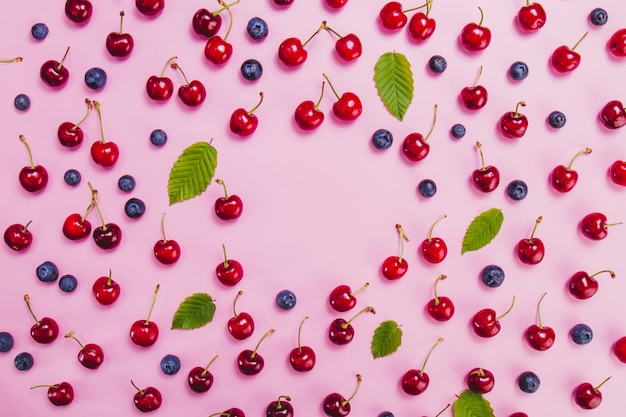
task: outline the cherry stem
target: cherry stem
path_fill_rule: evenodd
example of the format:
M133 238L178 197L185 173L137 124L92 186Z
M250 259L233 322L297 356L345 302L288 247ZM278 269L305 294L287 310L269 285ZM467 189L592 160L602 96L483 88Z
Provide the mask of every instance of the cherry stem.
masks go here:
M226 9L231 7L239 3L240 0L238 0L228 4L224 4L222 8L217 10L213 12L212 13L213 16L217 16L220 13ZM220 5L222 5L222 2L220 2Z
M291 401L291 400L290 396L282 395L278 397L277 402L276 408L279 409L281 409L282 408L281 399L283 399L286 401Z
M80 346L82 348L84 348L84 345L73 335L76 334L72 331L71 331L63 337L67 338L71 338L75 340Z
M332 91L337 98L338 100L340 97L333 86L328 77L326 74L323 74L323 76L326 80Z
M426 142L433 132L436 123L437 117L437 112L438 106L436 103L434 106L433 114L433 118L432 123L430 129L427 134L424 138L423 141Z
M530 4L530 0L526 0L526 6L528 7Z
M431 0L427 0L427 2L419 6L407 9L402 10L402 13L405 13L413 11L418 10L424 7L427 7L427 13L425 14L428 14L429 8L428 10L429 3L433 3L432 2Z
M100 103L94 99L93 104L93 105L96 109L98 115L100 128L101 139L102 143L106 143L106 141L104 135L103 124L101 110Z
M298 347L298 351L301 352L302 352L301 345L301 330L304 323L309 317L310 316L305 316L301 322L299 326L297 338Z
M178 69L182 75L184 79L186 84L189 85L189 82L185 74L178 64L175 62L170 65L173 69Z
M83 118L71 128L73 130L77 130L81 124L85 121L90 113L93 109L93 105L91 101L87 98L86 97L85 101L87 105L87 111Z
M571 49L572 51L581 43L584 38L588 35L589 31L586 31L582 36Z
M209 417L221 416L226 417L230 417L231 415L230 413L220 412L216 413L215 413L208 416Z
M53 385L40 385L32 386L31 389L44 388L57 388L60 386L57 384Z
M529 242L532 242L532 240L536 231L537 227L542 220L542 216L539 216L536 221L533 228L531 235L529 239Z
M30 163L30 169L35 168L35 163L34 165L33 157L30 146L23 135L19 135L19 138L26 147L28 152Z
M301 45L304 47L325 27L327 22L324 20L316 31Z
M27 307L31 315L35 321L37 325L40 325L40 322L35 315L30 304L30 298L28 294L25 294L24 297Z
M605 223L604 228L607 228L611 226L614 226L619 225L624 223L622 222L618 222L614 223L606 224Z
M157 285L154 292L153 298L149 312L147 318L144 323L146 325L148 325L150 322L150 318L156 301L158 290L159 292L160 284L157 284Z
M104 219L100 206L97 199L97 190L94 190L90 182L87 183L89 187L92 192L92 204L95 206L102 224L102 228L105 232L106 231L108 227L107 226Z
M173 60L177 59L177 56L173 56L167 60L161 72L160 77L163 77L166 69L170 66Z
M107 286L111 286L113 284L112 279L112 271L109 267L108 281L107 279Z
M261 344L266 337L275 332L275 330L273 329L271 329L267 331L259 341L256 346L254 350L250 356L253 358L256 356L256 353Z
M167 242L166 233L165 235L164 221L166 213L163 213L161 221L161 229L163 238L163 242L165 243Z
M476 87L478 84L480 78L482 74L483 68L482 64L479 68L477 75L474 82L473 87Z
M223 40L226 41L231 31L233 22L233 18L232 13L229 6L222 0L219 0L219 4L224 8L225 8L229 16L229 25L225 34Z
M205 376L208 372L208 370L209 368L218 357L220 355L215 355L204 369L201 374L203 376Z
M356 395L358 391L362 381L362 376L359 374L356 375L357 379L357 385L354 391L350 397L346 399L342 402L342 407L345 407Z
M481 17L478 23L478 26L482 26L483 21L484 17L484 13L481 7L479 6L478 8L480 12Z
M586 148L580 151L576 154L574 156L567 167L568 170L570 170L573 164L577 157L583 154L588 154L592 152L592 149L590 148Z
M141 394L139 395L143 395L145 391L141 389L131 380L131 383L136 390Z
M0 60L0 63L11 63L24 61L22 57L15 57L17 58L6 60Z
M441 337L440 337L431 348L428 353L421 368L419 372L420 376L424 374L424 370L427 362L433 351L444 339Z
M515 109L514 118L518 118L519 116L519 108L520 106L525 107L526 105L527 104L523 101L519 101L521 102L518 102Z
M402 227L400 224L396 224L396 228L400 237L401 249L399 259L398 257L399 262L402 262L403 258L404 250L404 241L409 241L409 240Z
M238 299L243 293L243 292L241 289L236 295L234 300L233 303L233 316L235 317L237 316L236 307L235 309L236 303Z
M434 416L437 417L438 417L445 411L449 408L451 404L447 404L447 406L442 409L439 413Z
M353 295L368 287L370 285L369 282L366 282L365 284L356 290L350 292L351 295Z
M250 115L252 115L255 110L259 108L259 107L263 101L264 97L264 93L262 92L259 93L260 98L257 104L251 109L247 112Z
M333 29L325 24L324 23L323 28L329 31L333 34L340 38L343 38L343 36Z
M122 34L123 32L122 26L123 22L123 18L125 14L124 11L120 11L119 16L120 14L120 28L119 33Z
M481 143L477 141L476 143L476 147L478 148L480 154L481 162L481 166L480 170L483 171L486 169L485 165L483 152L482 149L482 145Z
M65 52L65 53L62 58L57 67L57 71L59 71L62 69L64 60L65 60L69 52L70 48L69 46L68 46Z
M27 231L28 227L32 222L32 220L30 220L23 226L22 230L21 228L22 233L25 233Z
M428 239L429 243L432 239L432 237L435 225L440 221L446 218L448 216L444 214L434 221L429 231Z
M447 278L447 275L443 274L441 274L436 280L434 284L433 290L434 294L435 305L439 305L440 302L437 293L437 286L439 282L439 281L443 280Z
M499 320L508 314L512 309L514 305L515 301L515 296L513 296L512 301L509 307L504 313L497 317L496 316L496 320Z
M222 242L222 246L224 258L223 266L224 268L228 268L229 267L229 263L227 257L226 249L224 244Z
M315 110L318 110L320 104L324 94L324 88L326 83L324 80L322 83L321 93L319 98L316 104L315 105Z
M594 386L594 390L598 391L600 387L610 379L611 379L611 376L609 376L598 385L595 388Z
M374 314L376 313L373 307L369 306L367 307L366 307L361 310L355 315L345 323L342 326L343 330L344 329L348 328L349 324L360 315L365 312L370 312Z
M537 309L536 311L538 326L539 328L543 328L540 312L540 305L544 298L547 294L547 292L544 292L544 293L541 297L537 305Z
M590 275L590 278L592 278L602 273L609 273L612 279L616 278L614 277L616 276L614 271L610 270L602 270L597 272L592 275Z
M217 183L223 186L224 192L225 197L228 198L228 195L226 187L222 179L216 179L216 183Z
M426 4L426 11L425 15L428 17L430 12L432 8L432 4L434 0L428 0Z

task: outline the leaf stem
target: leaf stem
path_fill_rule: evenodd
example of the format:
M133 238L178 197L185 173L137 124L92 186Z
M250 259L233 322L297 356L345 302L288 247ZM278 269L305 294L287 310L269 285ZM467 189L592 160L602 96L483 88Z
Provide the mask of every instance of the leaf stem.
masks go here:
M189 83L188 79L186 75L178 64L178 63L175 62L170 65L173 69L178 69L184 78L185 84L189 85Z
M123 27L122 29L123 21L123 17L125 16L125 12L124 11L120 11L119 15L120 17L120 26L119 33L122 34L123 32Z
M87 183L89 187L92 192L92 202L94 206L95 206L100 219L101 220L102 228L104 231L108 228L106 224L101 210L97 198L97 190L93 189L93 188L90 182Z
M616 278L614 277L616 276L614 271L610 270L601 270L591 275L590 278L592 278L602 273L609 273L612 279Z
M0 63L11 63L24 61L22 57L16 57L16 58L5 60L0 60Z
M291 401L291 400L290 396L282 395L278 397L277 402L276 408L278 409L282 409L283 405L282 407L281 399L283 399L286 401Z
M226 187L223 181L224 180L218 179L214 180L219 184L223 186L225 198L229 198Z
M163 239L163 243L165 243L167 242L167 238L166 238L164 222L165 217L166 213L163 213L161 221L161 228Z
M226 41L231 31L233 23L233 18L232 13L229 6L222 0L219 0L219 4L224 8L225 8L229 16L229 24L226 32L224 36L223 40Z

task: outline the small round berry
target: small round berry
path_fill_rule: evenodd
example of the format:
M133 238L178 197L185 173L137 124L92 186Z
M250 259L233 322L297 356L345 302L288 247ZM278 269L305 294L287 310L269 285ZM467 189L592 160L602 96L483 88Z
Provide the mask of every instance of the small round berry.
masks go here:
M68 169L64 174L64 180L67 184L71 186L75 186L79 184L81 181L81 175L79 171L75 169Z
M520 374L518 378L518 385L520 389L524 392L529 393L535 393L539 388L540 384L540 380L538 376L534 372L530 371L527 371Z
M484 284L488 287L493 288L499 287L503 282L505 278L505 274L503 269L500 266L491 264L484 267L481 272L481 279Z
M31 34L35 40L42 40L46 38L49 32L49 29L46 24L42 23L35 23L31 28Z
M133 219L140 218L144 214L146 209L145 204L141 199L135 198L130 198L125 205L125 212L128 217Z
M548 118L548 122L551 127L556 128L556 129L561 128L565 125L566 121L566 117L562 112L558 111L554 111L549 114Z
M99 90L105 87L107 80L107 76L106 72L102 69L97 67L93 67L86 71L84 79L86 86L93 90Z
M181 367L181 363L179 357L175 355L171 354L167 354L161 359L160 365L162 372L167 375L174 375L179 372Z
M380 417L394 417L394 414L388 411L383 411L377 416Z
M519 61L512 63L509 69L509 74L512 79L518 81L525 79L528 75L529 69L526 63Z
M295 307L296 303L296 296L292 291L288 290L282 290L277 294L276 299L276 303L278 307L284 310L289 310Z
M590 12L589 17L591 24L595 25L596 26L601 26L607 23L608 19L608 16L607 11L601 8L595 8Z
M525 413L521 412L516 412L512 414L508 417L527 417L529 416Z
M524 181L520 180L513 180L508 184L507 189L507 193L509 197L513 200L518 201L526 198L528 191L527 185Z
M372 141L375 148L380 150L384 149L388 149L392 144L393 140L393 136L391 132L385 129L378 129L373 133L372 137Z
M247 31L250 37L254 40L262 40L267 37L269 32L268 27L266 21L258 17L252 17L248 22L247 27Z
M127 174L122 176L118 179L118 187L121 191L126 192L130 192L134 190L136 185L136 182L133 176Z
M76 289L77 285L77 279L72 275L64 275L60 278L59 283L59 288L64 292L68 292L66 293L72 292Z
M26 111L30 106L31 102L29 96L25 94L19 94L15 97L14 101L14 105L17 110L22 111Z
M593 338L593 331L589 326L585 324L579 323L574 326L570 331L570 336L572 340L575 344L582 345L589 343Z
M152 131L150 135L150 139L151 143L155 146L160 147L165 145L167 141L167 136L166 132L160 129L156 129Z
M2 331L4 332L0 332L0 352L7 352L11 350L13 348L14 344L14 339L13 337L10 333Z
M248 59L242 63L241 68L241 73L244 79L251 81L255 81L262 77L263 70L262 65L258 60L254 59Z
M418 185L418 192L421 196L425 198L429 198L435 195L437 190L437 187L434 181L430 179L425 179L421 181L420 181Z
M466 129L464 125L458 123L453 125L450 131L451 134L454 138L459 139L465 136L466 132Z
M17 369L21 371L25 371L31 369L34 363L34 358L30 353L26 352L22 352L17 355L14 360L14 365Z
M439 55L434 55L429 59L428 63L429 67L432 72L437 74L442 73L447 69L447 62L445 58L443 56Z
M36 275L38 279L42 282L53 282L57 280L59 275L59 271L57 265L50 261L45 261L36 268Z

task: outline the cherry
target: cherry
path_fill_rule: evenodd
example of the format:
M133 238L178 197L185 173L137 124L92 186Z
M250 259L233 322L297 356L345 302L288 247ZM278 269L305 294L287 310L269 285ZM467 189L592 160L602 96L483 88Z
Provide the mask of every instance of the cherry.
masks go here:
M515 302L515 296L513 296L512 302L507 310L497 317L494 310L490 308L486 308L479 311L473 316L472 323L472 327L476 335L486 338L494 336L498 334L501 328L499 320L508 314L511 310Z
M401 3L394 1L385 4L382 8L379 13L379 18L381 23L383 27L389 30L398 30L404 27L407 23L408 19L405 13L407 11L403 11Z
M223 7L218 10L211 12L204 8L202 8L196 11L192 19L192 27L194 32L198 35L205 38L211 38L218 32L221 27L222 21L221 12L234 5L240 2L238 0L228 5L223 5Z
M159 15L164 9L165 5L165 0L135 0L135 5L138 11L142 14L151 17L155 17Z
M4 240L8 247L15 251L21 252L29 248L32 243L33 239L32 233L28 230L28 226L30 225L32 221L28 221L25 225L19 224L13 224L9 226L5 229L4 236Z
M119 32L112 32L107 35L105 45L107 50L112 57L125 58L129 56L134 47L134 39L130 34L124 33L122 28L123 22L123 18L125 15L124 11L120 11L120 27Z
M224 257L224 261L219 263L216 268L216 274L217 278L223 285L230 286L234 286L240 282L243 277L244 272L242 265L238 261L227 258L225 245L223 243L222 246Z
M538 302L536 314L538 324L534 324L528 327L525 332L525 338L531 348L540 351L544 351L550 348L554 344L555 338L555 331L550 327L542 325L540 313L540 305L542 301L547 293L544 293Z
M84 24L88 23L92 15L93 11L93 7L92 3L88 0L66 0L64 10L66 17L75 23L80 24Z
M168 77L164 77L165 70L169 67L173 60L178 58L174 56L167 60L161 72L160 76L153 75L149 77L146 83L146 90L148 95L152 100L159 101L165 101L169 100L173 93L174 88L172 80Z
M208 416L211 417L215 417L219 416L226 417L245 417L244 413L241 409L237 408L231 408L229 409L224 411L220 413L215 413Z
M406 372L402 377L400 383L402 390L407 394L415 396L421 394L428 388L430 380L429 375L424 370L428 360L433 351L444 339L440 337L430 349L426 357L420 370L412 369Z
M305 48L308 43L326 26L326 21L323 21L317 30L303 43L297 37L290 37L281 42L278 49L278 56L280 60L285 66L293 68L302 65L306 60L308 56L308 53Z
M582 383L577 386L574 391L574 399L576 404L583 409L592 409L596 408L601 404L602 400L602 394L599 390L601 386L612 377L608 377L597 386L595 387L587 382Z
M484 17L483 11L481 7L478 7L480 14L480 21L477 23L472 22L465 25L460 34L460 43L468 52L475 52L483 50L489 46L491 39L491 32L489 28L482 26Z
M382 276L389 280L395 280L404 276L408 269L408 263L403 256L404 252L404 241L410 241L403 230L401 225L396 224L396 229L398 233L401 246L400 256L390 256L385 259L382 265Z
M221 0L219 0L219 4L227 10L229 17L229 25L226 33L223 38L218 35L211 36L205 44L204 53L206 59L215 65L223 65L229 60L233 52L233 48L232 44L228 43L227 39L232 29L233 17L229 7Z
M65 237L74 241L81 240L90 235L92 226L90 222L86 219L96 203L97 193L92 189L92 199L84 215L77 213L70 214L65 220L62 227L62 231Z
M334 288L331 292L329 296L329 303L331 307L334 311L343 312L351 310L355 306L357 302L355 294L369 286L369 283L366 282L363 286L353 292L348 285L340 285Z
M324 77L337 99L337 100L333 105L333 112L337 118L343 121L352 121L358 118L362 112L362 104L358 96L351 92L346 92L339 96L326 74L323 74Z
M215 203L215 212L218 218L225 221L234 220L240 217L242 213L243 209L243 203L240 197L234 194L229 196L227 192L226 187L222 179L216 179L216 183L222 185L224 190L224 196L217 199Z
M156 323L149 321L156 301L157 295L160 285L157 284L155 289L151 306L147 318L144 320L138 320L133 323L130 328L130 338L133 343L139 346L146 347L153 345L157 341L159 334L159 329Z
M110 305L116 301L119 298L121 291L120 285L112 279L112 273L110 269L108 276L102 276L96 279L92 287L92 292L97 302L102 305Z
M162 396L159 390L154 387L149 386L144 389L139 389L131 379L131 383L135 388L138 392L134 396L133 400L135 405L137 409L143 412L150 412L156 410L161 407L162 403Z
M522 30L533 32L538 30L544 26L546 22L546 14L544 8L538 3L534 2L530 4L530 0L526 0L526 5L520 8L517 15L517 20Z
M482 145L480 142L476 142L476 146L479 151L481 160L481 168L475 169L472 175L472 182L479 191L486 192L490 192L494 190L498 187L500 180L500 175L499 170L495 167L490 165L485 167L483 152L482 151Z
M613 345L612 348L613 353L621 363L626 363L626 336L619 338Z
M153 250L154 255L157 260L162 264L166 265L170 265L175 263L179 260L181 252L180 245L176 241L171 239L167 239L165 234L164 223L165 213L164 213L161 220L161 227L163 239L158 240L154 245Z
M44 190L48 182L48 172L42 165L35 165L30 147L28 143L23 135L19 135L20 139L25 146L28 152L30 163L29 165L22 168L19 173L18 178L21 185L26 191L33 193Z
M616 129L626 125L626 110L623 105L621 101L617 100L611 100L605 104L600 113L599 118L603 126L609 129Z
M402 146L403 155L410 161L415 162L422 160L429 154L430 146L427 142L433 131L436 123L438 106L435 103L433 113L433 120L430 129L425 137L418 133L411 133L405 137Z
M278 399L269 403L266 408L266 417L294 417L294 411L293 406L288 402L292 399L288 396L283 395L278 397Z
M334 417L343 417L349 415L351 408L350 402L356 395L362 381L362 376L359 374L357 374L357 385L354 391L350 397L346 399L341 394L337 393L332 393L327 395L324 399L322 404L322 408L324 412L327 416Z
M430 316L434 319L438 321L447 321L451 319L454 314L455 310L454 304L450 298L443 296L438 296L437 291L437 286L440 281L445 279L448 277L444 274L441 274L435 281L433 290L434 294L434 298L429 301L426 306L426 310Z
M175 61L169 65L174 69L178 69L184 78L185 84L178 87L178 95L181 101L186 105L190 107L196 107L202 104L206 98L206 90L204 86L200 81L196 80L189 81L183 71L177 63Z
M98 214L101 221L101 226L96 227L93 231L92 236L97 246L105 250L115 249L120 244L122 237L122 232L119 226L114 223L106 223L102 214L97 198L97 190L94 190L90 182L88 184L92 192L93 203L96 208Z
M308 372L314 368L316 361L316 356L314 351L311 347L301 345L301 332L303 324L310 317L305 316L299 325L297 339L297 346L290 351L289 356L289 361L291 366L295 371L302 372Z
M464 87L461 91L459 97L460 101L466 109L471 110L477 110L482 108L486 105L488 98L488 93L485 87L481 85L477 85L482 74L483 67L481 65L474 83L472 86Z
M290 6L293 2L295 0L274 0L274 4L275 4L279 6Z
M91 369L95 369L99 368L102 363L104 359L104 354L103 350L99 345L91 343L84 345L74 336L74 332L70 332L64 336L67 338L72 338L80 345L81 349L79 352L77 357L79 362L86 368Z
M482 368L473 368L468 374L466 380L469 390L476 393L481 394L487 393L491 391L495 384L495 380L494 376L492 372L486 369Z
M208 391L212 387L214 380L213 373L209 372L209 368L214 361L218 358L218 354L211 359L211 360L207 366L205 367L198 366L191 369L188 374L187 383L191 390L197 393L203 393Z
M99 121L101 140L93 143L90 150L92 160L98 165L105 168L109 168L115 165L119 157L119 147L113 142L107 142L105 139L103 127L101 107L100 103L97 101L93 101L93 105L97 112Z
M579 45L589 32L587 31L576 43L572 48L562 45L555 49L551 56L551 67L558 73L565 73L573 71L579 66L581 59L581 55L574 51L577 46Z
M335 49L338 55L342 60L347 61L352 61L361 56L362 52L362 45L360 40L356 34L352 33L343 36L333 29L328 26L324 23L323 28L327 30L339 38L335 44Z
M507 112L502 115L499 121L499 127L503 136L507 138L521 138L525 133L528 126L528 121L527 117L519 112L519 107L527 106L524 101L517 102L517 104L514 112Z
M609 174L611 181L615 184L622 186L626 186L626 161L616 160L609 169Z
M326 0L326 4L330 7L334 9L338 9L343 7L347 4L348 0Z
M433 231L436 224L448 216L443 215L434 221L430 228L428 237L421 242L419 253L422 255L423 259L430 263L439 263L443 261L447 255L447 246L444 240L438 237L432 237Z
M615 278L615 274L614 271L608 270L601 270L591 275L583 271L579 271L572 275L568 281L567 287L570 294L578 299L587 299L593 296L597 292L599 284L593 277L605 272L610 274L611 278Z
M539 216L536 220L530 238L526 239L522 239L518 242L516 251L519 259L522 263L529 265L534 265L540 263L544 257L545 251L544 245L541 239L534 237L537 227L542 220L542 216Z
M426 9L426 13L419 12L415 13L410 19L408 28L411 38L419 42L423 41L431 37L436 28L436 21L428 16L432 8L433 0L427 0L425 5Z
M229 125L231 132L241 137L246 137L254 133L258 126L258 118L253 113L261 104L264 98L263 92L259 92L260 99L256 105L252 109L248 110L241 108L236 109L231 116Z
M328 336L330 341L334 344L339 345L343 345L347 344L353 340L354 336L354 329L351 323L356 318L363 313L368 312L375 314L375 311L373 307L368 306L359 311L357 314L347 321L341 318L338 318L332 321L329 327Z
M601 240L607 237L608 233L608 227L620 224L622 224L622 222L607 224L607 217L602 213L597 212L593 212L584 216L580 223L580 229L583 235L589 239L594 240Z
M626 56L626 28L621 28L612 34L608 42L608 49L614 56L618 57L622 57Z
M58 337L59 331L58 325L54 319L47 317L43 317L40 321L35 315L30 304L30 298L28 294L24 294L24 299L28 309L35 322L35 323L30 330L31 337L37 342L41 344L48 344L54 341Z
M68 121L60 124L57 130L57 136L60 143L64 146L70 148L74 148L80 145L84 138L84 133L80 126L86 119L91 112L93 108L91 100L85 99L87 106L87 111L83 118L77 123L73 123Z
M253 334L255 327L254 321L252 317L249 313L243 312L237 313L235 306L238 299L244 292L239 290L233 302L233 316L228 320L227 327L229 332L235 339L239 340L243 340L249 337Z
M554 168L550 178L552 187L557 191L563 193L571 191L577 183L578 178L578 174L575 170L571 169L572 166L577 157L583 154L588 154L592 152L591 148L585 148L577 153L572 159L567 167L560 165Z
M40 69L40 77L48 86L56 88L62 87L67 83L70 74L67 68L63 64L63 63L69 52L69 46L60 62L55 60L49 60L43 63Z
M310 100L306 100L299 104L294 113L294 119L299 128L305 130L312 130L320 126L324 120L324 113L318 109L322 99L324 92L325 80L322 83L321 94L316 104Z
M31 387L31 389L42 388L48 388L47 393L48 400L55 406L62 406L69 405L73 401L74 397L74 392L73 388L71 384L67 382L62 382L52 385L39 385Z
M264 366L264 359L257 351L260 345L267 336L275 332L274 328L266 332L257 344L254 350L247 349L240 352L238 356L237 361L238 368L242 374L247 375L255 375L261 372Z

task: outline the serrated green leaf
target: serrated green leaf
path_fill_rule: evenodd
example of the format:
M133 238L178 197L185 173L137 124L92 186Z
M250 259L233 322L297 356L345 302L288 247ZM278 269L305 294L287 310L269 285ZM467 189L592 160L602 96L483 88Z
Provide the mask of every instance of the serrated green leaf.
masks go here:
M461 393L453 404L453 413L454 417L495 417L494 412L489 402L481 394L475 393L467 389Z
M174 164L171 170L168 183L169 205L191 199L203 193L209 185L214 174L217 163L217 150L207 142L196 142L185 149Z
M503 213L500 209L492 208L478 215L470 224L467 229L463 239L461 253L463 254L470 251L475 251L482 248L491 242L496 237L499 232L504 219Z
M179 306L173 317L171 329L179 329L188 330L200 328L212 321L216 308L216 307L211 296L205 293L195 293L184 300Z
M414 82L410 64L407 59L403 54L395 52L387 52L380 56L375 65L374 72L374 79L376 88L379 96L390 113L397 119L402 121L407 110L412 101L414 92Z
M390 320L382 322L374 332L371 344L371 351L374 359L384 357L396 352L401 344L403 332L395 321Z

